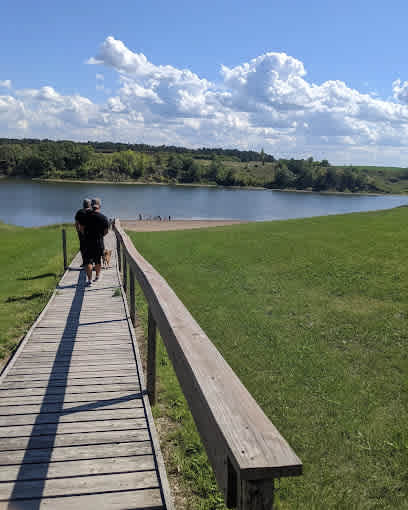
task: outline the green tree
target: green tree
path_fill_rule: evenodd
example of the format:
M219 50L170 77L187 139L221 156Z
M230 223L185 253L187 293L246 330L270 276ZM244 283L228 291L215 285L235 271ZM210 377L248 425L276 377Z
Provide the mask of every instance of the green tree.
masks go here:
M265 163L265 153L263 148L262 147L260 154L261 160L262 162L263 167Z
M125 150L127 151L123 151L113 154L113 160L114 166L117 171L128 176L133 176L135 170L137 166L137 158L134 152L130 150Z
M136 166L134 170L133 175L134 178L138 178L144 175L145 167L145 157L143 153L139 153L137 159L137 161Z
M165 175L170 178L177 178L183 168L183 160L178 155L174 155L172 154L168 159L165 171Z
M212 181L216 181L217 179L218 174L224 170L224 168L223 164L221 160L215 156L214 155L211 162L204 175L208 180Z
M296 177L294 173L290 170L288 168L286 164L280 162L277 167L275 175L275 185L279 188L284 188L293 186L295 182Z
M225 186L231 186L236 184L235 173L232 169L223 169L218 172L216 180L217 184Z
M189 183L194 182L199 182L201 178L201 168L199 164L192 158L184 158L182 170L179 178L181 182Z

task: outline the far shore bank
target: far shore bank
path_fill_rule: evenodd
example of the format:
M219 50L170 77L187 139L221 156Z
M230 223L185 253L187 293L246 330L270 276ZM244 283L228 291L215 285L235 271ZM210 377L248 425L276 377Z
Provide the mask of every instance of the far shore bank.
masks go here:
M316 191L309 189L302 190L290 188L281 189L279 188L270 188L259 186L221 186L216 184L206 183L173 183L157 182L125 181L86 180L66 179L53 179L33 178L32 181L37 182L60 183L88 184L121 185L142 185L165 186L188 187L213 188L243 190L258 190L291 193L305 193L326 195L353 196L382 196L399 195L403 196L408 195L408 193L404 193L356 192L326 191Z

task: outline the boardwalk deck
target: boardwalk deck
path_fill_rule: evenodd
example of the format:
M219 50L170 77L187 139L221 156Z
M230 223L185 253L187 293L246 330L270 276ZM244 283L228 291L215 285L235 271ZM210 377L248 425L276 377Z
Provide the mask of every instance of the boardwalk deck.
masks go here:
M80 258L76 256L49 303L2 374L0 380L0 509L91 509L171 509L168 486L142 375L139 355L123 297L113 295L120 284L114 255L111 269L103 270L101 281L85 287L85 274L79 269ZM108 234L107 243L114 247L114 235Z

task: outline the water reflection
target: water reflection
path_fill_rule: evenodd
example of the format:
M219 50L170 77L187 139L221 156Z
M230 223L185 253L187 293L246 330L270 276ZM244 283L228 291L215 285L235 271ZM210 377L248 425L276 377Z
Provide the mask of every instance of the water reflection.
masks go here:
M83 198L98 196L103 200L103 211L107 216L134 219L140 214L144 216L169 216L182 219L221 219L266 220L295 218L392 208L401 205L408 204L408 197L394 195L380 196L346 195L323 195L315 193L275 192L268 190L259 190L172 186L63 183L39 183L28 180L0 179L0 220L7 223L25 226L35 226L72 221L74 212L79 208Z

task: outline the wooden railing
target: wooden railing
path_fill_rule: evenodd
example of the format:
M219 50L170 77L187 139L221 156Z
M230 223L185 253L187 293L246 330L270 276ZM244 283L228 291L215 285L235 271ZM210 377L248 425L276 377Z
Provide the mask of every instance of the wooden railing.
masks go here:
M148 304L147 390L151 404L155 402L156 331L157 325L194 419L227 506L241 510L272 510L275 478L302 475L302 463L286 441L265 414L165 280L138 252L116 218L113 228L116 235L119 267L123 275L123 288L130 291L130 314L134 324L136 319L134 282L136 278L140 285Z

